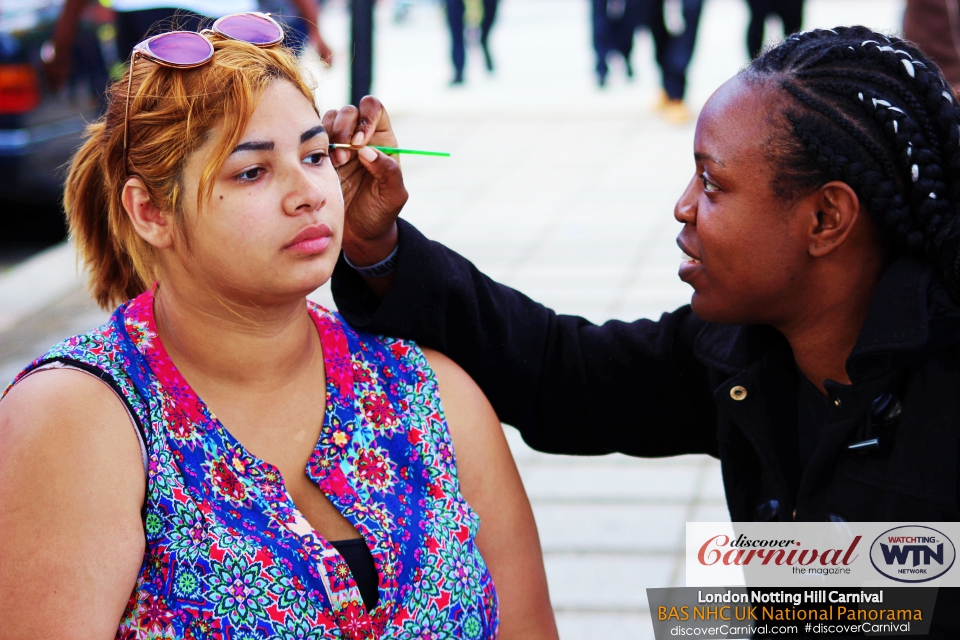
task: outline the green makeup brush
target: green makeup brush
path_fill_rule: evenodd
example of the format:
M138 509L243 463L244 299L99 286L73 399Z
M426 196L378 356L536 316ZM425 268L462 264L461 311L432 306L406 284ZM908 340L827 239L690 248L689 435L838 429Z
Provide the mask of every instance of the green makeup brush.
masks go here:
M367 147L378 150L387 155L396 154L403 154L429 156L442 157L450 157L451 153L445 152L431 151L408 149L396 148L370 145L366 145ZM330 143L330 149L342 149L357 150L362 147L355 147L349 144L337 143Z

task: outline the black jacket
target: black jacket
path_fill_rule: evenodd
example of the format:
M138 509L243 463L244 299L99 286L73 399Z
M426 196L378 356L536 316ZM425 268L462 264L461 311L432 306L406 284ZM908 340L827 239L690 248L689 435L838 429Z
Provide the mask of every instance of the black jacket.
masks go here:
M701 321L687 305L656 320L610 321L598 327L579 317L558 315L516 291L493 282L462 257L425 237L401 220L399 266L391 293L380 303L356 273L341 260L334 273L333 291L340 312L355 327L410 339L442 351L463 367L485 392L501 420L518 428L528 445L545 452L591 455L618 452L643 457L705 452L721 459L728 508L734 522L758 519L933 522L959 520L958 491L960 444L960 312L927 263L904 257L890 266L880 281L865 324L846 366L852 385L826 384L835 407L819 446L803 473L796 493L790 489L781 463L790 447L797 448L798 372L788 343L779 332L767 326L728 326ZM848 446L875 438L879 445L857 453Z

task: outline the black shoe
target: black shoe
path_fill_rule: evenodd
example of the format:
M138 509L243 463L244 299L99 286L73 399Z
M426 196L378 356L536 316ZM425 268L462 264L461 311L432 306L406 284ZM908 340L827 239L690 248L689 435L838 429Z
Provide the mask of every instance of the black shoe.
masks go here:
M481 41L481 45L484 56L485 63L487 71L492 73L494 70L494 64L487 41Z
M452 86L458 86L464 84L464 80L463 71L462 70L456 72L454 77L450 84Z

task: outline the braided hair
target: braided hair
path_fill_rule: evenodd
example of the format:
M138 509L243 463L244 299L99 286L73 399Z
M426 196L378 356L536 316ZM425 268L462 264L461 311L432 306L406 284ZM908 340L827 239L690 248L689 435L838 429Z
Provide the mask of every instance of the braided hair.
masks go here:
M952 90L936 66L909 42L858 26L797 33L753 61L743 73L746 80L774 81L786 96L785 114L788 124L769 147L779 174L773 184L780 197L794 197L835 179L852 187L876 225L889 258L912 253L933 263L954 300L960 300L960 109Z

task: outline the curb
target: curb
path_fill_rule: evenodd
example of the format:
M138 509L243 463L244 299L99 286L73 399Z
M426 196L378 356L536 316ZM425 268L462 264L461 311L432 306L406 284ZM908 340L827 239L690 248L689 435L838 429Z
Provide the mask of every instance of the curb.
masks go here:
M6 331L24 318L41 310L83 284L83 279L79 271L76 254L73 245L66 241L45 250L0 275L0 332Z

